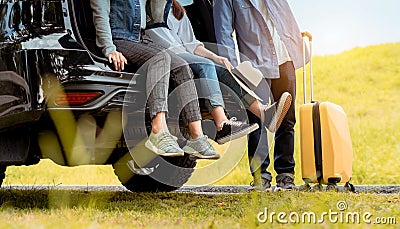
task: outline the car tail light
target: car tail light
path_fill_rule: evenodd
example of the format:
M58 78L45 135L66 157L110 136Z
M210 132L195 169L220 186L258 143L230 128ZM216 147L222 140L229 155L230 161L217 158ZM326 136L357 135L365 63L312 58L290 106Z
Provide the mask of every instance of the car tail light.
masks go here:
M66 92L57 95L55 101L56 104L61 106L72 105L72 106L81 105L88 103L94 100L99 97L102 93L100 92Z

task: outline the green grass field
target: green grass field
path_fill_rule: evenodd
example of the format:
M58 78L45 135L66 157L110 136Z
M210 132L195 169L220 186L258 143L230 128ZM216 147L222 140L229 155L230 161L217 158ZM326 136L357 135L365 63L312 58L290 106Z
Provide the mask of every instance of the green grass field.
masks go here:
M178 193L140 193L120 192L48 190L37 190L17 191L6 188L10 184L22 184L29 188L31 184L57 184L112 185L120 184L110 166L80 166L71 168L59 166L48 160L43 160L37 165L32 166L8 167L4 183L5 189L0 190L0 228L270 228L375 228L379 222L390 228L399 228L400 212L399 194L383 195L376 194L321 192L316 193L300 192L252 193L213 196ZM336 55L314 57L315 100L333 102L342 105L348 116L354 150L353 173L353 183L357 185L372 184L400 184L400 168L398 160L400 153L400 135L398 131L400 124L400 43L394 43L355 49ZM214 184L250 184L251 178L248 169L247 157L245 155L232 171ZM284 215L283 220L289 220L289 213L293 216L307 214L315 213L318 221L325 214L321 223L303 222L282 224L277 221L278 214ZM299 132L296 124L297 129L295 150L296 166L296 183L302 185L299 161ZM346 216L353 214L364 216L369 213L370 217L360 223L346 222ZM302 74L299 69L298 77L297 108L302 102ZM257 216L270 216L271 212L275 213L273 222L258 222ZM338 218L328 219L326 213L337 213ZM198 168L207 166L210 162L199 162ZM236 144L246 144L245 138L237 140ZM345 200L346 209L339 209L339 203L343 204ZM218 148L222 151L226 150L226 145ZM189 183L196 184L196 180L191 179ZM269 213L263 214L267 208Z
M353 172L353 184L400 184L400 167L397 160L400 150L400 134L398 130L400 123L400 110L399 106L400 96L400 43L395 43L354 49L337 55L319 56L313 58L314 88L315 101L329 101L341 105L347 114L350 128L354 151ZM120 184L113 172L111 166L80 166L73 168L61 167L48 160L43 160L37 165L25 167L8 167L4 184ZM222 179L215 184L247 184L251 181L246 154L243 152L244 157L233 170ZM296 184L302 184L300 167L299 126L297 122L296 129L295 156L296 162ZM297 71L297 108L302 104L303 96L302 70ZM198 167L203 167L211 162L200 162ZM218 148L224 152L229 144ZM239 141L246 145L246 140L242 137ZM195 179L189 182L195 184Z
M89 192L77 191L47 190L40 191L36 190L18 191L5 189L0 191L0 218L2 222L0 228L130 228L271 228L357 228L376 227L380 224L389 228L394 228L399 225L400 212L399 207L400 201L398 195L353 194L328 192L319 193L295 192L258 193L222 195L213 196L182 193L141 193L93 191Z

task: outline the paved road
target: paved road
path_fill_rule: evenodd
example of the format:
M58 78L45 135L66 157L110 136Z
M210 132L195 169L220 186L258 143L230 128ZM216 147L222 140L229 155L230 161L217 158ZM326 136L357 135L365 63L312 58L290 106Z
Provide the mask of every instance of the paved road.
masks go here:
M121 185L94 186L76 185L15 185L4 185L1 187L6 189L29 190L37 190L60 189L80 190L87 191L129 191ZM174 192L205 194L209 194L213 195L222 194L232 194L245 193L249 192L251 187L243 185L235 186L225 186L221 185L209 186L194 186L186 185ZM400 193L400 185L356 185L355 189L357 193L370 193L387 194ZM343 191L342 186L339 186L339 191Z

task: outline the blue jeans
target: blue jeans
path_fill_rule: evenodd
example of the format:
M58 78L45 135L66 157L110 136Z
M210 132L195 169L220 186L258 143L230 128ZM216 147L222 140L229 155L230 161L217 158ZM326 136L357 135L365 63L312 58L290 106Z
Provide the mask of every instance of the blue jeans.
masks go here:
M180 53L176 55L178 55L188 63L193 72L195 79L201 79L199 80L195 80L197 91L199 98L206 98L206 106L209 112L210 112L215 108L219 106L225 107L223 100L221 91L215 67L214 62L206 58L189 53Z
M294 160L294 126L296 122L295 113L296 85L296 77L293 62L287 62L279 66L280 79L267 79L267 82L270 86L274 100L274 101L278 101L283 92L289 92L292 97L292 103L282 123L275 134L274 159L274 169L278 174L285 173L290 173L294 174L295 161ZM250 164L250 170L253 175L257 168L261 173L271 175L267 170L270 163L266 128L259 128L259 129L249 134L248 141L248 154L250 162L254 158L259 159L258 164ZM254 115L248 112L249 122L257 123L261 126L261 121Z

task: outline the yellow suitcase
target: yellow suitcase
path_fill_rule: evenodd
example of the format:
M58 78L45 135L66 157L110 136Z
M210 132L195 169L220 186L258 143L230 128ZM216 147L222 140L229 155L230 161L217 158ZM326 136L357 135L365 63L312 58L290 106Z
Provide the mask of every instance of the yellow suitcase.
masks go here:
M300 106L300 130L301 152L301 161L302 177L306 185L305 187L310 188L310 183L318 183L317 189L322 189L322 184L327 184L329 188L336 187L336 183L346 183L345 188L354 192L354 187L350 182L352 174L352 164L353 152L351 138L346 115L344 111L340 106L330 102L317 102L313 101L312 62L310 58L310 82L311 100L307 104L306 91L306 77L305 62L303 69L303 78L304 104ZM310 57L312 52L312 37L309 33L304 33L303 38L308 37L310 52ZM305 54L305 42L303 51Z

